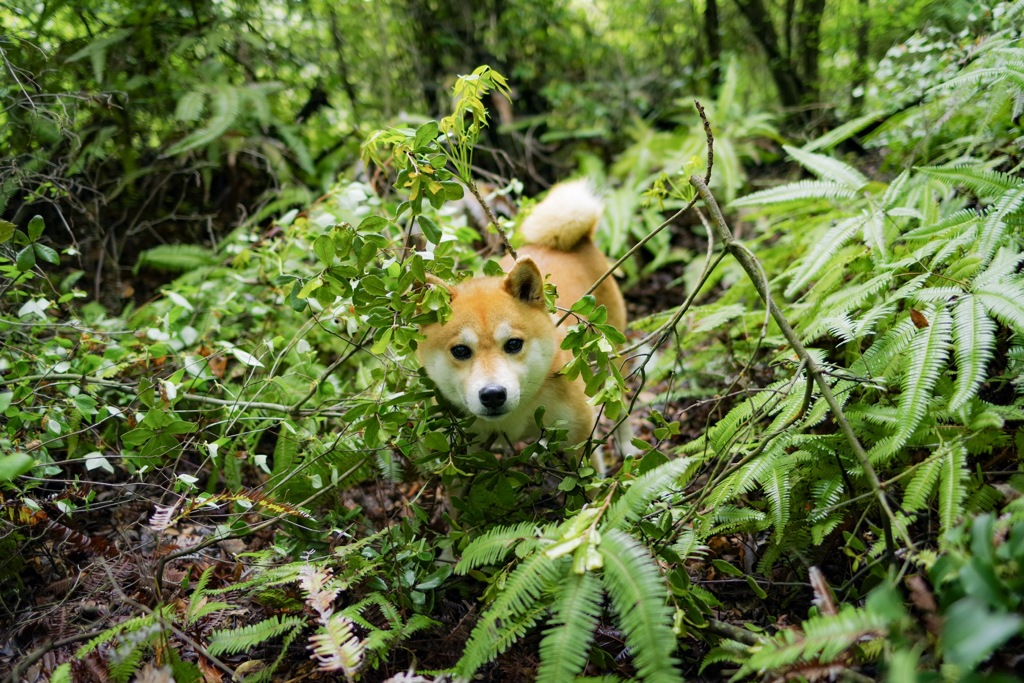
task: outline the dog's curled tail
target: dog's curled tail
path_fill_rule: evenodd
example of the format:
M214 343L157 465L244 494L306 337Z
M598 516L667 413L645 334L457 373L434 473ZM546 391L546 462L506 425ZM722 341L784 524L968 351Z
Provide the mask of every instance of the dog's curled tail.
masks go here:
M592 236L599 222L603 209L603 204L588 180L582 179L559 184L552 188L547 195L524 220L519 230L525 238L527 244L549 247L560 251L571 251L581 240Z

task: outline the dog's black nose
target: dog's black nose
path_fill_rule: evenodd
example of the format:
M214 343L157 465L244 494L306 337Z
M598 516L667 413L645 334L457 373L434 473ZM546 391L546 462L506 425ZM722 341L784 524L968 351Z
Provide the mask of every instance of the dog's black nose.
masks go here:
M481 389L479 393L479 398L482 405L489 409L494 409L499 408L505 404L507 396L506 389L503 387L495 385L489 385Z

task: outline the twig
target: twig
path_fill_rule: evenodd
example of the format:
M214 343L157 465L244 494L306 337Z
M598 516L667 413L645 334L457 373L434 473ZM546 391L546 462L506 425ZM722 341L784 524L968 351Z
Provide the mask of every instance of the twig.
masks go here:
M494 227L500 237L506 252L514 259L518 259L518 255L516 251L509 241L505 231L498 222L496 217L487 201L483 198L475 181L471 179L466 184L471 193L484 210L490 225Z
M21 673L29 668L37 661L53 650L84 640L89 640L103 633L106 629L99 629L81 633L59 640L49 640L14 664L8 676L4 679L4 683L17 683L22 680Z
M694 174L689 180L703 200L710 214L714 231L724 250L731 254L739 263L751 280L785 338L806 367L829 406L845 438L858 461L870 486L884 513L881 524L889 557L896 558L892 527L895 518L885 493L866 451L860 443L817 362L808 352L770 295L767 281L756 257L743 245L735 240L714 197L703 180ZM912 540L904 534L903 540L908 546L912 545Z
M716 619L708 618L706 630L715 634L743 644L751 647L764 644L765 639L750 631Z

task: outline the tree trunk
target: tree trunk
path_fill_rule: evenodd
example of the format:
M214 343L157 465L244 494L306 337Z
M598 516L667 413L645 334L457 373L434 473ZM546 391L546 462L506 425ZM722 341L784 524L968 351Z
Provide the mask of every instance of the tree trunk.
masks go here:
M825 4L825 0L804 0L796 17L793 65L797 67L804 86L804 92L800 95L804 104L818 102L819 68L818 64L820 49L820 27Z
M784 56L778 35L762 0L735 0L736 4L750 25L755 39L765 52L768 66L783 106L788 109L798 109L802 103L805 86L793 64Z
M870 0L859 0L860 15L858 21L856 35L856 55L857 65L855 70L851 101L852 107L855 114L862 113L864 102L864 89L868 81L869 71L868 59L869 55Z
M706 6L704 16L704 27L708 50L708 61L711 66L709 81L711 93L717 91L719 85L721 72L721 41L717 0L706 0Z

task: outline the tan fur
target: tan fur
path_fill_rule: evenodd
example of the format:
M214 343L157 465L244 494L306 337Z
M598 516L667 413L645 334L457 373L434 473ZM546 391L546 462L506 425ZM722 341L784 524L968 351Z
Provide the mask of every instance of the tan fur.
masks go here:
M608 261L591 240L603 209L600 201L585 182L577 181L556 186L523 222L521 230L531 243L520 249L517 262L508 257L502 263L508 274L503 277L477 277L451 288L453 316L445 323L423 327L426 338L419 346L418 357L444 396L461 410L478 418L472 428L483 438L503 434L512 442L539 436L533 416L538 407L545 406L544 424L564 419L568 427L568 443L584 442L594 427L595 411L587 402L582 380L571 381L557 372L572 356L558 347L565 333L548 314L543 298L544 273L556 285L559 305L568 308L607 270ZM609 276L594 294L609 311L609 322L622 331L626 322L624 302L615 281ZM522 340L522 349L510 351L509 340ZM470 353L467 358L456 358L456 354ZM576 324L570 316L566 324Z

